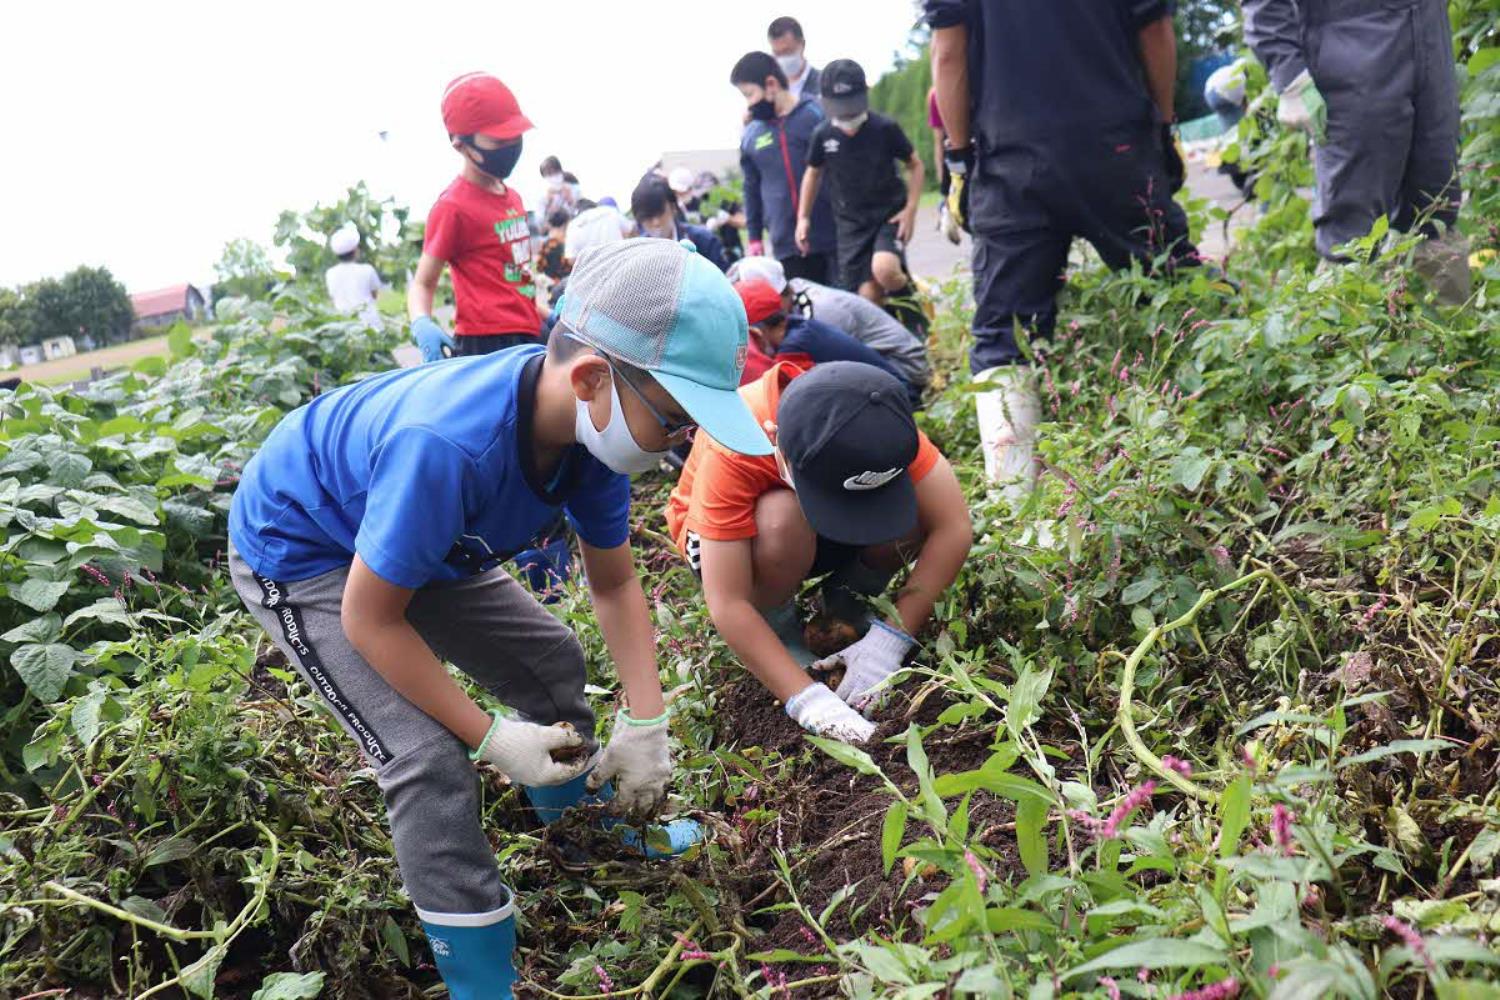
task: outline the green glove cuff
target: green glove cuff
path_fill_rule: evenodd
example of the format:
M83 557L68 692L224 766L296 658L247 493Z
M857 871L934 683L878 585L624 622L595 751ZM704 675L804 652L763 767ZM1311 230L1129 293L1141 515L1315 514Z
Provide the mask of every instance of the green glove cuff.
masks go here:
M648 727L658 725L666 721L671 716L670 707L667 707L660 716L650 719L639 719L632 717L628 710L622 709L617 716L628 725L638 727Z
M502 719L501 713L497 710L491 710L489 714L492 716L492 722L490 726L478 747L468 754L470 761L477 761L481 758L486 747L497 726L499 725Z

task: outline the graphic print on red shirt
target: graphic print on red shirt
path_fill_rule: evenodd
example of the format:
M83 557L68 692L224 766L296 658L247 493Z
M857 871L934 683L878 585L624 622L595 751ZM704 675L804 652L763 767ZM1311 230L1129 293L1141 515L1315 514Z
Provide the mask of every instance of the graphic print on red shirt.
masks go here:
M479 187L460 175L441 194L428 215L423 248L427 254L447 262L452 273L456 306L455 336L516 333L539 334L539 318L534 304L535 290L531 275L531 240L521 195L509 186L503 193Z

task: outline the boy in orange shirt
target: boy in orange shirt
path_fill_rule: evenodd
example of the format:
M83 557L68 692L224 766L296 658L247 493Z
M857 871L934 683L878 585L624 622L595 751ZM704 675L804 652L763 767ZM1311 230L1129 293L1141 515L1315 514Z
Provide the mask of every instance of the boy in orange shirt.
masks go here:
M701 581L714 626L751 672L786 708L787 713L809 732L852 742L866 741L876 727L860 713L873 707L884 681L900 667L940 595L955 580L973 541L968 506L949 462L916 427L904 385L887 372L858 362L831 362L805 370L789 363L774 364L762 377L740 388L741 395L776 447L773 455L756 457L733 453L705 434L698 435L665 511L670 535ZM827 573L831 585L874 596L913 555L916 562L895 601L896 618L873 621L864 637L815 665L823 669L844 666L845 676L836 693L809 676L794 599L806 579Z

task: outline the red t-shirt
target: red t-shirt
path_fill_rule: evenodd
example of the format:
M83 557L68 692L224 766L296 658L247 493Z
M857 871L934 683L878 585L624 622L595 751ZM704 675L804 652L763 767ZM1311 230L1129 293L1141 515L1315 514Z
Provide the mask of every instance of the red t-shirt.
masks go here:
M501 193L479 187L460 175L442 193L428 214L423 252L448 263L451 270L456 304L455 336L518 333L539 335L540 323L531 271L531 239L521 195L511 186Z

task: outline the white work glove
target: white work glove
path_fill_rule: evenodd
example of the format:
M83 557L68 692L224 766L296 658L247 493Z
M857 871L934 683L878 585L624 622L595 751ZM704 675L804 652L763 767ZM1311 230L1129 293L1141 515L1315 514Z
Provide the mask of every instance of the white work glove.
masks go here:
M1327 106L1308 70L1304 68L1287 86L1280 94L1277 115L1278 121L1285 127L1306 132L1312 136L1315 142L1322 144L1326 134Z
M491 712L494 720L479 747L470 753L470 760L485 760L491 763L511 781L530 786L549 786L562 784L581 774L589 765L589 755L582 752L583 737L569 725L545 726L530 722L508 718L497 712ZM562 763L553 758L552 751L577 751L576 758Z
M853 743L861 743L869 739L875 731L875 725L849 707L824 684L814 683L791 697L784 706L787 714L806 730L816 735Z
M874 621L864 637L843 649L816 662L812 669L827 673L842 665L846 672L835 693L840 699L861 712L866 712L873 707L878 695L870 690L900 668L906 654L914 644L914 640L903 632L881 621Z
M617 714L611 737L599 761L586 782L587 791L596 792L608 780L615 780L614 804L619 812L638 822L652 818L661 809L672 773L672 766L668 745L668 711L649 721L632 718L627 709L621 709Z

